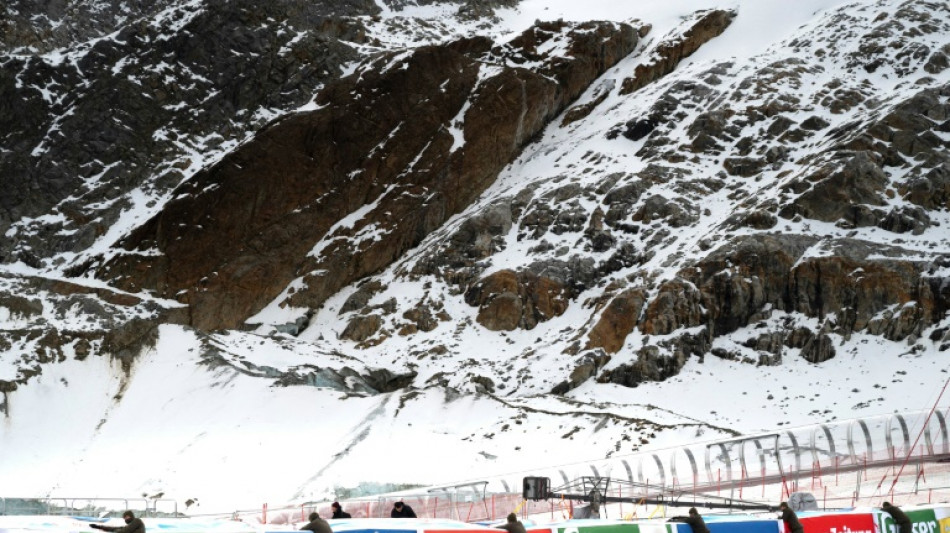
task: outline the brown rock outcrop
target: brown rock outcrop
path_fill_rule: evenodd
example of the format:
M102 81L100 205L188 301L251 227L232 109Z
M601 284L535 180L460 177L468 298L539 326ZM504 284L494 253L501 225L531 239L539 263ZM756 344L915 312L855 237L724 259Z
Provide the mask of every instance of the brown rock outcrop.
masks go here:
M588 341L586 349L602 348L608 353L615 353L623 347L626 338L635 328L639 320L641 312L647 298L646 292L640 288L633 288L624 291L618 295L607 305L598 321L588 334Z
M624 79L621 87L620 94L629 94L659 79L673 71L681 61L692 54L708 41L722 33L729 26L736 15L735 11L717 10L711 10L697 13L695 23L677 38L661 42L653 52L650 62L640 64L635 69L634 76Z
M203 330L238 326L278 295L293 279L303 276L305 283L287 298L291 305L314 308L346 284L383 268L477 198L521 148L605 70L633 49L637 34L630 26L607 23L570 24L558 22L542 24L485 57L542 64L534 70L485 64L479 58L490 50L491 41L479 38L383 56L350 77L329 86L316 97L317 110L281 119L235 152L180 187L165 208L120 244L126 250L96 273L128 291L149 290L190 304L191 324ZM537 46L556 38L568 51L566 58L537 55Z
M541 322L562 314L567 309L568 301L565 287L556 280L547 277L539 276L529 271L521 272L502 270L488 276L470 288L465 295L465 299L468 304L479 308L477 320L483 326L494 331L510 331L518 328L531 329Z
M854 240L821 241L812 237L796 235L752 235L735 239L732 243L718 248L694 266L681 271L679 277L662 284L656 294L646 302L640 289L627 290L611 301L589 335L588 348L602 348L610 354L620 349L634 326L647 335L670 335L681 329L702 326L704 332L693 338L684 333L671 341L667 348L681 360L687 354L705 354L712 337L725 335L769 317L772 312L795 312L821 320L825 329L817 333L794 327L784 332L785 345L802 349L802 356L813 362L820 362L834 356L835 351L827 333L846 336L861 330L896 341L920 334L925 328L940 321L950 307L950 290L939 277L933 278L927 273L947 261L936 257L935 262L906 259L907 251ZM644 375L638 367L618 370L614 377L600 378L614 382L632 382L631 371L638 376ZM805 256L809 249L820 245L826 252Z

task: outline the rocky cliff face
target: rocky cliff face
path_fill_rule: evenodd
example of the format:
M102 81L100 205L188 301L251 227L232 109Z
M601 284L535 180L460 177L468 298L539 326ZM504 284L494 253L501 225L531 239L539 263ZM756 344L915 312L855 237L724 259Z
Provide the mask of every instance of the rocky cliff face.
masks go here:
M358 57L351 43L362 38L361 24L348 16L377 11L374 2L326 3L283 1L266 4L222 1L183 5L167 2L149 4L119 3L93 15L84 3L67 8L53 2L47 10L27 1L5 8L14 15L5 23L17 29L3 34L2 50L12 50L0 59L0 142L4 148L0 169L8 190L0 200L0 231L12 237L0 242L0 255L6 263L19 260L36 268L63 263L56 254L80 254L96 246L104 234L137 222L126 219L128 211L155 210L169 192L190 174L242 140L272 117L306 103L323 84L339 76L341 65ZM73 275L89 267L88 261L74 264Z
M801 36L750 63L713 65L689 79L662 76L699 45L687 43L693 36L719 34L733 15L726 12L698 14L635 60L633 72L613 71L627 81L596 86L530 153L520 159L504 187L491 188L477 206L424 242L418 255L374 281L366 304L325 309L350 320L343 335L371 356L399 350L414 309L438 308L459 325L452 336L419 336L445 359L466 360L474 345L459 331L468 328L504 335L505 366L483 360L452 383L513 383L562 393L590 379L630 386L675 375L690 357L714 356L772 366L791 355L817 363L836 356L856 334L881 336L908 345L911 351L947 348L948 256L946 184L948 96L947 44L939 34L949 28L945 11L935 4L907 2L886 13L869 6L832 13ZM563 383L533 382L529 368L540 361L565 369ZM908 30L923 19L925 28Z
M210 337L240 328L361 361L351 373L316 369L279 377L281 384L317 384L373 392L430 385L501 394L566 392L587 381L633 385L674 376L691 357L714 356L766 366L796 356L817 363L857 349L858 336L879 336L914 351L948 348L950 184L950 14L941 3L888 1L830 12L760 56L742 61L689 64L691 56L729 29L741 12L720 10L697 12L666 33L655 34L648 23L542 21L506 40L482 36L505 3L453 3L453 16L476 30L462 37L449 26L383 18L376 2L240 2L118 4L93 22L80 7L35 11L24 2L9 9L0 55L0 170L8 193L0 197L0 259L9 269L1 306L23 322L2 332L3 345L27 353L20 376L0 383L9 392L62 353L128 354L150 342L159 323L184 323ZM82 326L41 319L50 308L65 317L72 305L89 321ZM539 365L557 369L559 380L547 381L531 371ZM29 296L40 287L54 305ZM415 39L415 46L396 47L397 38Z
M634 29L621 24L539 24L503 47L479 38L383 55L361 66L354 74L325 88L316 98L317 109L278 121L217 164L184 184L162 211L121 243L131 253L115 256L98 274L127 290L148 290L189 303L192 324L202 329L236 328L302 275L302 283L289 299L296 306L316 308L341 288L388 265L477 198L531 138L607 68L632 51L637 41ZM537 52L539 47L563 46L567 55L557 57Z

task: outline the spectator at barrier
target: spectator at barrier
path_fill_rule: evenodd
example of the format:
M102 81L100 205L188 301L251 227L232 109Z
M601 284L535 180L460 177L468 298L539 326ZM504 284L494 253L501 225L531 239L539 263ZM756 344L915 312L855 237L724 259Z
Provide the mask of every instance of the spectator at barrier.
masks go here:
M701 515L700 515L695 507L689 509L688 516L685 521L691 528L693 533L710 533L710 531L706 525Z
M333 502L331 506L332 512L331 519L341 519L352 518L351 514L343 511L339 502Z
M401 501L396 501L391 512L391 518L417 518L416 514L411 507L405 504Z
M911 533L912 529L912 525L910 520L906 514L899 508L887 502L882 503L882 510L889 514L894 520L898 527L898 531L895 533Z
M797 517L796 513L790 508L786 502L780 502L779 508L782 513L781 518L784 522L788 530L792 533L803 533L803 527Z
M505 530L509 533L526 533L526 530L522 522L518 520L516 514L512 512L507 515L507 522L497 528Z
M145 527L143 521L135 516L133 512L127 509L122 515L126 525L124 526L107 526L94 523L89 525L92 528L110 532L123 533L145 533Z
M310 522L303 526L300 530L302 531L306 530L315 533L332 533L332 530L326 520L322 519L317 512L312 512L309 516Z

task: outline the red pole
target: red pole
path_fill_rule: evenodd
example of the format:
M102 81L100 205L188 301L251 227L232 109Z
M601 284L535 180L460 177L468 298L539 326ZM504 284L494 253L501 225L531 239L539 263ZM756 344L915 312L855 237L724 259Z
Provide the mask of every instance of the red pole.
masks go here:
M621 518L623 517L623 513L622 502L623 504L622 497L622 486L618 486L618 496L621 498L619 507L620 511L619 510Z
M931 502L932 492L932 488L928 490L928 504L932 503Z
M717 470L717 493L718 495L721 491L721 468L720 468L718 469Z
M263 504L262 515L262 523L266 524L267 522L267 504L265 503Z

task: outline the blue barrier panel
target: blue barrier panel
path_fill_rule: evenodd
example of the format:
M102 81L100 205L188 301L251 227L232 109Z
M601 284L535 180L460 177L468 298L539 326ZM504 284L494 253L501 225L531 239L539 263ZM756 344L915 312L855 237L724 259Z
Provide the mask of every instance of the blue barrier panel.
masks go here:
M727 518L717 519L715 520L706 519L706 523L711 533L781 533L780 521L772 519L766 520L760 520L736 519L730 520Z

